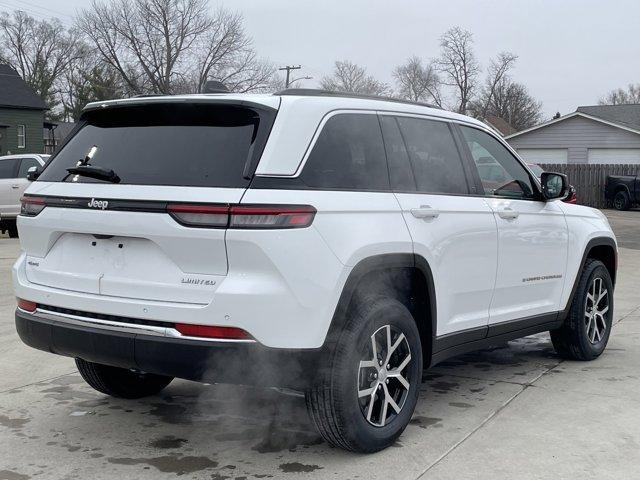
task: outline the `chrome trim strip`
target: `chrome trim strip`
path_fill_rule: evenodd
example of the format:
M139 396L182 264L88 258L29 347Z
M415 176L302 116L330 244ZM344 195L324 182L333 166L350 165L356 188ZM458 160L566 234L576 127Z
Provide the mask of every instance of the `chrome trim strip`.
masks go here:
M200 337L184 336L177 330L173 328L143 325L90 318L67 314L63 314L47 310L38 307L35 312L25 312L37 317L67 323L71 325L83 326L121 332L180 339L215 342L232 343L256 343L256 340L250 339L223 339Z

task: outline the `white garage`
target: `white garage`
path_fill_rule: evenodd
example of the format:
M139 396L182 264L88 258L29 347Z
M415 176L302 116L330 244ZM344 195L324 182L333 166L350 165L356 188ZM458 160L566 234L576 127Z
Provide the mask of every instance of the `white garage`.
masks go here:
M568 156L568 149L553 149L537 148L535 149L517 149L518 155L528 163L541 164L566 164Z
M595 148L588 149L587 158L589 164L640 164L640 148L627 149L619 148L607 148L605 149Z

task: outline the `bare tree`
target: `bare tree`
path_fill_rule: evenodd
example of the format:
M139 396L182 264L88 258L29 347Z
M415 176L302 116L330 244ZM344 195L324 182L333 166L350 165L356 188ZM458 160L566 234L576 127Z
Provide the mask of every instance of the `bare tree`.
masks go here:
M486 118L488 111L496 93L498 86L503 85L503 80L508 80L508 73L515 63L517 56L509 52L501 52L495 59L491 60L490 64L487 70L487 76L479 100L474 107L474 115L482 120Z
M620 88L611 91L599 101L599 105L608 105L631 104L640 104L640 83L638 84L629 84L626 90Z
M442 108L441 80L432 64L423 65L421 59L415 55L407 60L405 64L399 66L394 70L393 75L396 81L397 89L397 93L399 97L414 101L430 102Z
M454 27L445 32L440 39L441 55L436 61L437 69L442 73L443 83L454 88L456 101L455 110L463 114L467 112L477 86L477 79L480 68L473 51L473 39L471 33L458 27Z
M480 102L487 105L486 115L494 115L501 118L507 122L518 131L531 127L540 122L541 118L541 114L542 104L531 96L524 85L513 82L507 78L503 78L496 84L490 99L487 91L482 92L485 98L481 98Z
M323 77L320 82L321 89L351 93L358 93L376 95L387 95L391 93L390 87L385 83L379 81L367 73L365 68L346 60L342 61L336 61L334 65L334 71L332 75Z
M122 83L120 76L114 68L103 62L93 49L84 43L80 48L80 54L72 66L65 73L59 83L59 92L58 96L62 109L62 119L69 121L77 121L85 105L90 102L120 98L131 95Z
M105 2L93 0L90 8L82 10L78 18L78 25L99 53L102 59L119 74L129 90L136 93L159 93L166 94L199 91L208 78L230 83L231 88L242 92L264 88L273 70L269 64L259 60L251 47L251 39L244 33L242 16L218 9L213 15L209 13L208 0L112 0Z
M73 62L77 59L79 42L77 32L65 28L59 20L38 20L17 9L11 16L5 13L0 15L0 62L6 63L13 67L20 75L51 108L55 103L54 97L57 92L57 81L70 69Z

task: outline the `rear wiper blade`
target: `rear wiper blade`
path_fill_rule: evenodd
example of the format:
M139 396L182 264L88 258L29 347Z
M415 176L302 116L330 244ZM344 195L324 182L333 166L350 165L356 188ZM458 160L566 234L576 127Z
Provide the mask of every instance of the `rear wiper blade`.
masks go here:
M119 183L121 179L112 169L106 169L98 166L86 165L80 165L75 167L67 168L67 172L70 174L79 175L96 179L108 181L112 183Z

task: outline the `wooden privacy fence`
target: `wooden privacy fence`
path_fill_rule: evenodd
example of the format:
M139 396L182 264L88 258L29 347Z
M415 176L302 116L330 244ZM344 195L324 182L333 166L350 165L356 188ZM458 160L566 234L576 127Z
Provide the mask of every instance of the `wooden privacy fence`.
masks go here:
M576 188L578 203L580 204L598 208L605 208L607 205L604 195L605 182L608 175L640 175L640 165L628 164L545 164L540 166L546 171L562 173L567 175L570 183Z

